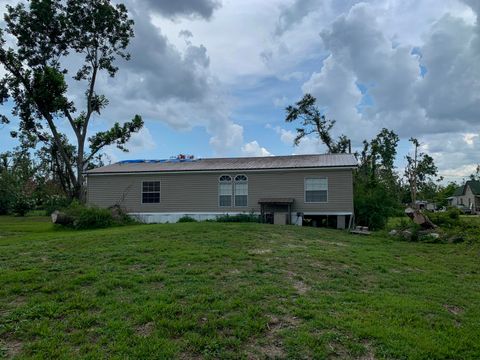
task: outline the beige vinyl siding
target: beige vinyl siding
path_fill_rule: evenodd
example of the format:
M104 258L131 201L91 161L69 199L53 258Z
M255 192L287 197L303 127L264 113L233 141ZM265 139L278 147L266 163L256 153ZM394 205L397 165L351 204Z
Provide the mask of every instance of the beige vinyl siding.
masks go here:
M130 212L224 212L261 211L258 202L259 198L290 197L294 199L292 211L311 212L353 212L353 206L352 169L327 170L320 170L260 171L231 171L208 173L182 173L107 175L88 175L88 203L102 207L107 207L118 203ZM219 184L219 176L223 174L233 176L240 174L246 174L248 178L248 207L220 207L218 194ZM328 203L305 203L304 183L306 178L314 177L328 178ZM142 181L160 181L160 204L142 204L141 197Z
M465 195L459 196L456 198L457 202L456 205L462 205L470 208L470 204L472 204L472 210L476 211L475 210L480 207L480 199L472 192L471 187L467 185L465 192Z

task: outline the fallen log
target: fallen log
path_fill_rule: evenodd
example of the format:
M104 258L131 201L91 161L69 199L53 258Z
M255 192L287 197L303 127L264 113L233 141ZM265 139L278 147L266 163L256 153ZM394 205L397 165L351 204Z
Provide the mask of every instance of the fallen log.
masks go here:
M74 219L66 214L57 210L51 214L52 223L56 224L65 225L69 225L73 223Z
M413 209L409 207L405 210L405 214L415 223L419 225L424 229L433 229L438 227L423 213L419 210L417 209Z

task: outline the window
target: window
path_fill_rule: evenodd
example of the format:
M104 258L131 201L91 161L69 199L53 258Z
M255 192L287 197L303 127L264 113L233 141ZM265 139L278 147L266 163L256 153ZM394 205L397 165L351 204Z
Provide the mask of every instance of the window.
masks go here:
M305 202L317 203L318 202L328 202L328 178L305 178Z
M248 180L247 176L243 175L237 175L235 178L235 206L240 206L238 207L247 206L248 204Z
M160 203L160 181L143 181L142 186L142 203Z
M232 194L233 190L232 185L232 180L231 176L227 175L222 175L219 179L219 206L224 207L231 207L232 205Z

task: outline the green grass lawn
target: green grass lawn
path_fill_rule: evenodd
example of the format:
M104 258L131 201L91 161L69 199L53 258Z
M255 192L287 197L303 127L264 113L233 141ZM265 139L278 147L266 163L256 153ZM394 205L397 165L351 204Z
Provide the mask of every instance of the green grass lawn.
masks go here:
M0 217L0 357L37 358L184 358L243 358L476 359L480 358L480 249L478 245L456 244L428 244L397 242L378 235L361 237L334 230L249 224L191 223L156 225L140 225L93 231L57 230L43 217Z

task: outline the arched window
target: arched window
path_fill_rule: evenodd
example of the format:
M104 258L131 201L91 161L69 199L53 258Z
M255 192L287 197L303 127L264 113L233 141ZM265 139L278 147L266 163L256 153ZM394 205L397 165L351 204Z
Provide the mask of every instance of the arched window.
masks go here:
M219 206L224 207L231 207L232 205L232 198L233 192L232 181L232 177L228 175L221 175L219 178Z
M247 176L242 174L243 175L239 175L235 176L235 206L243 207L248 206L248 180Z

